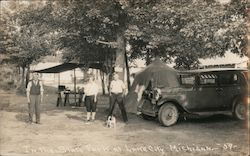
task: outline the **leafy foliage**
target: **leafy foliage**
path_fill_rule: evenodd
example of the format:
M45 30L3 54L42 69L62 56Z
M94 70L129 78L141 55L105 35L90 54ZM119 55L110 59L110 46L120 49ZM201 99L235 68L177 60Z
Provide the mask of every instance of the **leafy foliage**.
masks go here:
M178 68L189 68L198 64L198 59L201 58L211 57L217 55L224 55L226 50L230 50L235 53L242 55L246 53L246 32L247 32L245 23L246 21L246 1L236 0L231 1L231 3L223 5L215 1L193 0L185 1L181 0L173 1L166 1L162 0L161 2L139 5L134 5L132 9L128 7L129 13L134 16L129 28L127 31L127 35L132 45L132 52L137 53L130 56L139 57L145 55L145 50L151 57L157 55L165 59L175 58L175 63Z
M33 61L38 60L42 56L44 56L50 52L53 48L53 43L52 45L53 37L51 34L54 30L49 28L49 24L48 26L45 21L49 20L49 16L51 8L49 5L37 6L41 3L32 3L27 6L19 6L19 10L15 10L15 11L11 16L7 17L8 21L6 21L6 27L9 32L8 37L12 44L7 46L5 51L7 51L10 55L10 61L20 66L25 67L29 66Z
M131 61L137 58L145 59L149 64L153 57L157 56L161 57L164 61L175 61L177 68L183 68L188 69L199 65L198 59L210 57L218 55L224 55L225 51L229 50L243 56L246 52L246 19L247 15L246 10L247 4L247 0L232 0L227 3L223 4L218 0L209 1L207 0L99 0L86 0L82 1L68 0L62 0L60 1L45 1L30 3L29 7L16 12L11 21L13 25L17 26L11 36L14 46L12 44L7 51L14 51L12 56L20 65L29 64L43 56L49 54L58 49L64 50L64 57L65 61L69 61L73 60L79 62L111 62L113 65L115 52L120 49L124 49L125 44L119 42L126 39L131 46L129 57ZM104 44L96 41L102 41L109 44Z

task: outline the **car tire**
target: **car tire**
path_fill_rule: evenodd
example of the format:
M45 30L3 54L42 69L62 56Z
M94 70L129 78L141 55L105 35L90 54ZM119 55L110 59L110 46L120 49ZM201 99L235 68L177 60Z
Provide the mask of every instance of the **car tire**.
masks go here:
M167 103L163 104L160 108L158 115L158 119L159 121L162 125L167 127L170 126L175 125L178 120L179 116L179 112L177 107L174 104L170 103Z
M141 114L142 118L146 120L154 120L155 118L155 117L144 114Z
M236 119L241 120L245 120L246 118L247 112L247 108L245 104L244 106L244 104L240 99L239 102L238 100L234 106L233 115Z

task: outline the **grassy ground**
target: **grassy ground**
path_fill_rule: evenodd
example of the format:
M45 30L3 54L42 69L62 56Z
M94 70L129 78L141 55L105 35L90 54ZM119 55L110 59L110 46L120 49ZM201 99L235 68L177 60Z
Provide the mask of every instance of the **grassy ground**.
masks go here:
M0 156L48 156L52 155L65 156L100 155L114 156L121 155L130 156L165 155L170 156L175 155L192 156L190 155L207 156L244 156L248 155L249 148L248 143L249 133L246 122L241 122L234 120L231 116L219 115L206 118L196 118L184 120L180 120L177 125L170 127L161 127L157 121L146 121L132 114L128 114L129 120L128 124L123 123L118 112L117 125L116 129L111 129L104 126L107 113L108 103L108 97L102 95L99 99L97 115L97 120L93 123L89 124L85 124L86 112L84 107L76 108L68 107L56 107L56 94L53 88L46 87L45 101L42 105L41 125L33 124L27 124L28 117L27 110L27 104L25 96L12 93L1 92L0 111Z

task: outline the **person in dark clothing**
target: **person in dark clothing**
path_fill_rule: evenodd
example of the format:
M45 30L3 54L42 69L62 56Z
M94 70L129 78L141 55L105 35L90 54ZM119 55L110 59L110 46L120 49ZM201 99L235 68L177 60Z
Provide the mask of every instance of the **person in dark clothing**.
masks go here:
M111 82L110 87L110 109L109 116L111 116L113 115L113 111L115 107L115 105L117 102L121 111L124 122L127 122L128 120L126 110L124 104L125 87L124 82L120 80L118 75L116 74L114 74L114 78Z
M36 123L39 124L40 124L40 104L42 103L43 99L43 91L44 93L42 82L37 78L39 77L38 73L34 73L33 75L33 79L28 83L26 91L28 103L29 117L29 123L32 123L33 121L33 115L35 111L36 120Z

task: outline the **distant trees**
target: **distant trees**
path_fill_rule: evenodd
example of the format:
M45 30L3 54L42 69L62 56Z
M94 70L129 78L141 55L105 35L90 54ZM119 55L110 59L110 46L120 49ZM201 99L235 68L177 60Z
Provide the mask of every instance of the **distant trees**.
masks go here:
M47 15L51 13L51 7L43 5L41 6L42 3L38 2L39 3L29 2L31 3L24 4L10 3L12 10L9 10L9 14L6 14L4 22L6 27L3 28L9 33L5 36L8 38L8 44L5 43L4 52L8 54L8 62L13 63L22 68L22 84L24 84L25 74L25 69L27 74L26 80L28 80L29 74L29 67L31 63L38 60L42 57L50 53L53 48L52 40L53 36L49 34L55 30L50 28L46 23L50 16Z

